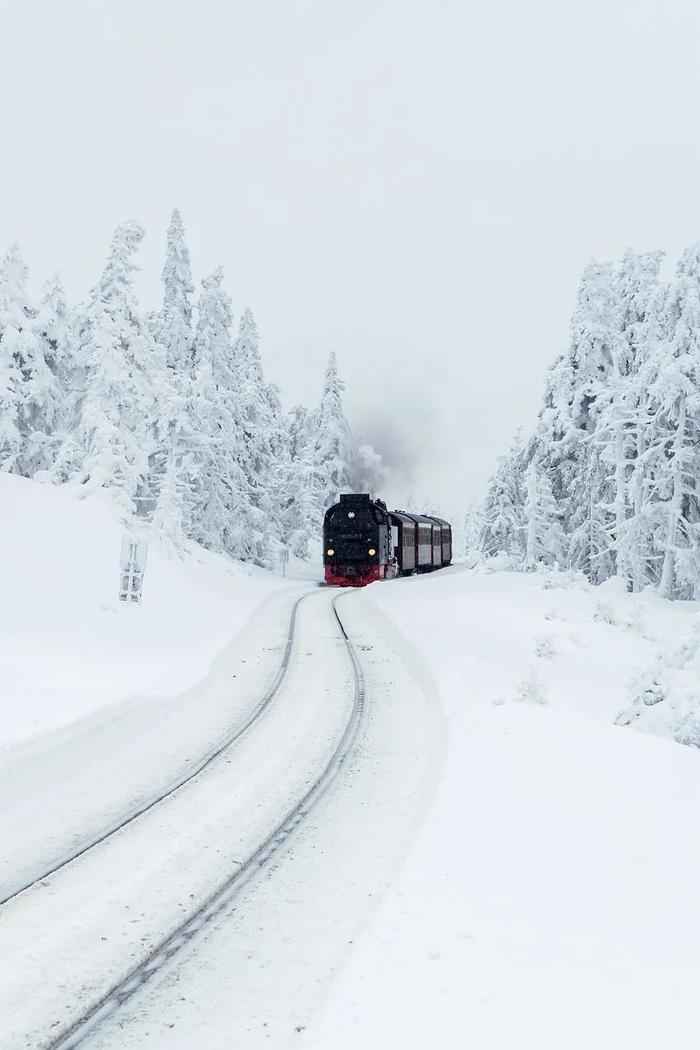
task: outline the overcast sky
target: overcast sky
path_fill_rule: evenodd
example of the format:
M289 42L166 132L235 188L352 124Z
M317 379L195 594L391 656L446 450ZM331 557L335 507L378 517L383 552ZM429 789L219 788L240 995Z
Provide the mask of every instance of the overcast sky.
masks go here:
M439 500L452 515L477 493L517 425L531 423L541 393L544 369L567 342L569 316L581 267L590 256L617 257L626 247L679 249L700 236L700 4L688 2L398 0L216 1L2 0L0 244L20 240L37 283L58 268L72 297L81 298L95 281L117 221L137 217L147 228L141 283L146 305L156 304L165 228L173 203L182 209L197 279L221 261L237 309L249 303L258 317L268 375L281 385L287 403L315 401L328 349L337 349L347 384L347 408L355 432L376 444L396 473L388 495L398 499L409 490Z

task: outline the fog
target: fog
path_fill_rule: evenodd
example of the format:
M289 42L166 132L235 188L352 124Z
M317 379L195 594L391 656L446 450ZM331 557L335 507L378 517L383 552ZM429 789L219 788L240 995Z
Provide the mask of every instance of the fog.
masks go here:
M545 367L565 345L578 276L587 258L619 256L627 245L675 252L700 236L698 6L690 2L485 3L396 0L336 2L114 2L46 2L2 5L3 57L0 67L4 146L1 170L0 243L20 240L37 282L58 268L72 297L81 298L96 279L116 222L137 217L147 228L140 281L145 304L156 305L165 229L172 205L182 208L197 278L221 262L237 309L250 304L259 320L268 375L281 386L287 404L316 399L328 350L336 349L347 384L347 410L358 437L375 444L393 471L387 494L397 500L410 491L456 515L479 490L516 427L531 423L541 392Z

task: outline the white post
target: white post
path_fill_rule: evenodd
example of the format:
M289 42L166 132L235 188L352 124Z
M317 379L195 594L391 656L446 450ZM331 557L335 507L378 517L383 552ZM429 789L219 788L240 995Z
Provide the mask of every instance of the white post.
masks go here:
M147 556L147 541L135 538L127 534L123 538L121 548L119 597L120 601L139 602L142 596L143 580Z

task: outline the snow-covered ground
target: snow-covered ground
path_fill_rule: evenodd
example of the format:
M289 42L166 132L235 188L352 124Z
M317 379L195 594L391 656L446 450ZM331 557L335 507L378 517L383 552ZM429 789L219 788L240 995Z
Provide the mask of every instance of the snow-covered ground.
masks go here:
M0 680L0 744L16 741L56 727L126 698L174 695L204 676L216 655L248 619L253 609L280 584L270 573L237 567L232 562L203 551L185 559L151 537L141 605L121 603L118 599L120 547L125 530L118 507L106 494L80 500L73 490L0 473Z
M341 615L361 658L368 704L354 754L326 797L305 819L286 849L206 931L86 1042L90 1050L135 1050L143 1048L227 1050L231 1048L287 1050L297 1046L361 927L396 876L398 868L414 840L436 786L444 758L445 728L435 691L422 663L383 616L356 591L339 600ZM300 634L293 680L286 689L287 726L296 735L296 710L308 710L308 693L324 696L328 713L319 719L313 735L322 741L325 723L342 702L348 686L349 662L339 643L337 627L318 618L334 592L320 591L304 603L304 616L315 615ZM295 775L283 735L267 734L263 724L255 729L269 745L268 768L284 771L277 795ZM238 855L236 823L221 827L216 864ZM238 751L231 756L234 783L240 757ZM260 805L268 808L270 791L261 791Z
M0 954L14 963L0 978L0 1014L3 1018L4 1047L40 1046L46 1032L63 1029L206 900L233 874L301 797L333 752L352 706L352 679L345 649L328 607L333 593L319 590L307 596L300 611L294 655L288 675L273 702L233 747L174 795L54 875L4 905L0 927ZM278 653L267 653L268 668L278 661Z
M612 584L597 589L558 575L529 576L506 573L469 575L456 567L435 576L371 588L363 597L386 613L428 663L438 683L448 721L448 757L432 809L407 865L356 944L321 1016L308 1033L312 1050L378 1050L385 1047L469 1047L481 1050L648 1047L696 1047L695 991L700 973L700 911L696 906L700 871L700 754L694 749L612 724L627 702L629 684L662 652L676 647L698 618L698 605L664 602L651 593L632 598Z
M136 1047L221 1050L230 1046L348 1050L469 1046L476 1050L695 1047L694 995L700 973L700 837L694 829L700 805L700 753L671 739L695 723L700 606L623 593L613 581L597 589L570 575L472 571L458 565L434 575L377 585L344 595L340 606L366 673L367 713L351 762L285 850L212 925L90 1039L96 1050ZM0 475L3 595L0 607L3 737L0 753L0 883L9 887L186 768L254 704L278 663L292 604L313 583L247 572L209 555L181 557L152 539L142 606L124 606L115 598L122 523L114 504ZM14 962L0 980L4 1047L38 1045L93 999L222 881L303 790L338 736L348 707L349 666L328 606L333 592L319 591L306 600L287 681L275 704L225 759L169 801L2 909L0 951Z
M294 599L308 584L285 585L269 574L235 568L228 560L197 551L182 557L151 537L143 600L141 605L120 603L117 598L119 555L124 528L118 508L108 498L79 499L69 491L0 473L2 590L0 601L0 721L3 745L0 750L0 901L165 789L219 742L258 699L279 656Z

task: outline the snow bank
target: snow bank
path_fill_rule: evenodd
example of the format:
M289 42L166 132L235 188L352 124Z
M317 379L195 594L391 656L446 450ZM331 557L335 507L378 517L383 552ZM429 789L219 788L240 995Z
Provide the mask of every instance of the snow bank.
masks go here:
M694 831L700 799L700 758L696 751L612 724L627 700L630 684L661 651L672 651L690 631L698 612L697 604L667 603L650 593L633 598L610 583L598 589L562 575L470 574L454 570L370 588L365 596L389 615L430 666L440 689L449 726L448 757L433 808L403 873L357 942L322 1014L304 1042L314 1050L377 1050L389 1046L511 1050L516 1046L536 1046L541 1050L673 1046L675 1050L697 1046L694 993L698 978L700 838Z
M280 582L268 573L239 566L193 547L193 554L183 557L151 536L142 605L129 605L117 601L120 549L124 528L119 510L106 494L80 500L74 491L0 473L0 681L0 745L16 741L79 718L95 710L130 697L168 695L182 691L204 675L215 656L247 620L251 612Z

